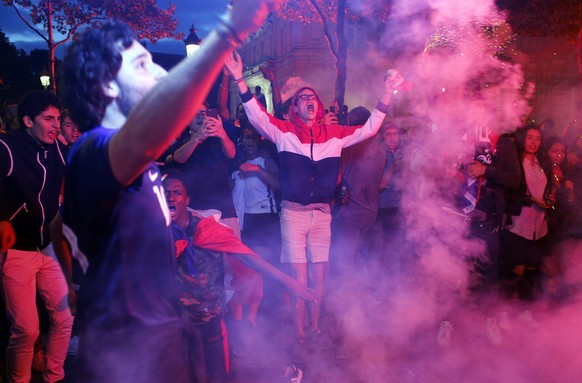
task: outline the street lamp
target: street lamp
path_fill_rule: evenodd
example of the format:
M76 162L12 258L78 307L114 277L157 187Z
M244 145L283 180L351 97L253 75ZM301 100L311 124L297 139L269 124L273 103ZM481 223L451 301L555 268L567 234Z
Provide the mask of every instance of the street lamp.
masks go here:
M190 33L184 41L186 47L186 51L187 57L191 57L200 47L200 43L203 41L197 36L196 31L196 30L193 26L189 29Z
M40 73L40 81L45 90L50 86L50 75L46 69L44 68L43 68Z

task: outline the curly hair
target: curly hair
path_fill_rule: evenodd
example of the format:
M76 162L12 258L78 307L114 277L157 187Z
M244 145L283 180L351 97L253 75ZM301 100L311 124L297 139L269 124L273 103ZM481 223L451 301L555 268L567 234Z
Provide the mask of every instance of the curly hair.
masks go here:
M104 115L106 108L113 99L105 94L103 86L115 79L122 63L122 51L130 47L136 39L135 33L124 23L117 20L108 20L99 27L90 29L79 36L68 49L64 61L63 69L64 75L64 93L65 103L69 110L71 118L78 126L80 131L85 132L99 125Z
M41 90L27 92L18 104L18 120L21 128L26 128L22 119L26 116L33 120L39 115L50 107L54 107L60 110L62 106L60 99L54 94L50 92Z

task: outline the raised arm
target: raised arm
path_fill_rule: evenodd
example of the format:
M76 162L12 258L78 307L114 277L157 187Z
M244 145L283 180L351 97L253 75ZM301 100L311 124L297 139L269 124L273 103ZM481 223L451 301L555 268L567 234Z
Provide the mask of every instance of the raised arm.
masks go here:
M283 104L281 93L276 76L275 70L269 65L260 68L265 78L270 81L272 90L272 97L274 113L274 116L281 119L283 118L281 112L282 106L282 102Z
M248 34L255 31L261 26L271 10L280 0L237 0L222 19L217 29L208 35L197 54L184 60L166 76L160 80L154 88L135 106L120 130L114 135L109 144L108 151L113 175L123 185L129 185L153 161L161 155L179 135L184 127L191 121L204 101L217 76L223 68L223 63L228 54L246 38ZM151 57L146 61L145 65L151 65Z
M283 284L293 295L300 299L311 301L315 300L317 294L313 290L299 283L298 281L284 273L259 257L251 254L236 254L230 253L228 254L238 259L247 266L254 270L272 278Z
M269 140L276 143L278 134L280 133L277 127L282 121L277 119L265 111L250 91L243 77L243 65L241 57L236 51L226 57L225 64L227 69L231 74L235 83L238 87L248 119L256 130L263 136Z
M221 118L207 117L205 124L208 130L208 135L216 137L220 140L221 144L221 148L223 153L227 158L231 159L235 157L236 153L236 148L234 144L227 134L224 128Z
M223 76L219 90L217 100L219 116L226 120L230 120L231 116L227 105L228 103L229 90L230 74L226 68L223 71Z
M404 79L398 71L394 69L389 69L384 77L384 93L380 99L376 107L372 112L368 120L352 134L344 138L344 147L348 147L363 141L375 135L379 130L385 118L386 113L387 113L390 101L393 95L400 87L403 83Z

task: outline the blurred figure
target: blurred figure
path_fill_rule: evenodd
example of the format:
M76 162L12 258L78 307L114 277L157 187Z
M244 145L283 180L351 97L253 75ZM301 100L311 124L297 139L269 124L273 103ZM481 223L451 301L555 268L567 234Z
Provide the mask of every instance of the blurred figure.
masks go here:
M341 295L344 287L351 291L355 288L349 282L357 283L355 276L363 277L362 281L367 279L367 275L361 272L363 266L359 257L360 248L363 244L366 234L376 218L379 200L379 185L387 158L387 153L384 149L381 133L363 142L345 149L342 153L342 171L340 184L338 188L332 221L332 238L330 255L331 261L332 277L334 282L330 292ZM363 124L370 117L370 112L361 106L350 112L350 122L357 126Z
M168 74L152 61L152 56L139 42L128 26L118 21L111 20L80 35L69 47L64 63L67 104L72 118L84 133L71 150L62 220L77 234L80 249L88 258L89 266L77 298L77 315L79 319L79 382L187 382L185 352L182 341L181 308L175 278L175 252L171 229L171 218L164 195L160 171L154 162L180 134L186 124L194 118L221 70L226 56L262 25L275 1L237 0L221 18L217 28L208 35L196 57L185 59Z
M367 238L367 255L369 259L368 270L382 271L386 276L401 272L405 256L402 252L403 230L401 219L400 205L403 185L401 179L403 157L401 149L402 140L407 132L393 123L385 123L379 131L379 138L384 154L385 161L382 171L380 181L377 185L378 191L378 212L373 226ZM385 251L391 249L390 253Z
M556 298L565 298L566 290L561 280L564 271L562 264L563 253L567 251L563 246L570 237L570 231L576 208L576 201L573 181L569 178L570 176L567 161L567 149L563 140L558 137L551 137L545 142L540 151L540 162L545 173L548 177L548 183L546 194L548 199L556 202L547 210L548 232L548 247L550 251L545 261L544 276L547 280L547 292Z
M254 94L259 103L266 109L267 108L266 99L265 95L262 92L261 87L257 85L256 87L255 85L255 90Z
M281 248L281 236L279 218L279 170L277 165L273 160L262 156L260 150L261 137L253 128L245 128L242 133L241 144L247 160L239 166L239 170L233 172L232 177L234 181L233 196L239 217L242 238L243 242L271 264L275 266L281 265L279 259ZM278 286L270 286L265 289L265 294L269 294L271 306L276 302ZM253 315L249 316L249 320L256 325L256 310Z

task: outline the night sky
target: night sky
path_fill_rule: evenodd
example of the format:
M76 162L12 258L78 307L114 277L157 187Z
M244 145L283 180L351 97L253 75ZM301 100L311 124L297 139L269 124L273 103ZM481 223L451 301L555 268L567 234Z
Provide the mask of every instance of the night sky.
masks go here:
M193 23L197 30L197 34L202 38L212 29L216 22L216 17L224 11L228 0L174 0L173 2L176 6L175 18L179 20L177 31L186 34ZM0 5L0 29L7 34L9 39L17 48L29 51L36 48L46 49L46 43L34 32L27 27L18 17L12 8ZM165 52L179 54L185 53L184 45L182 41L170 40L161 40L154 45L148 43L148 49L155 52ZM164 9L168 7L169 0L158 0L158 5ZM57 57L62 57L65 51L62 46L57 49L56 53Z

